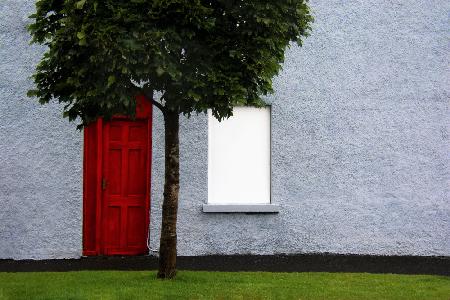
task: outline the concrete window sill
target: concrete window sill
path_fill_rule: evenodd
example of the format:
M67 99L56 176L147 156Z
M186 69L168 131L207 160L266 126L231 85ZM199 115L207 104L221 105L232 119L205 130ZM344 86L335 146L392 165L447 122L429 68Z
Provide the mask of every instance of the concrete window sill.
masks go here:
M249 205L229 204L223 204L225 205L217 204L203 204L203 212L206 213L278 213L280 209L278 205L274 204L253 204Z

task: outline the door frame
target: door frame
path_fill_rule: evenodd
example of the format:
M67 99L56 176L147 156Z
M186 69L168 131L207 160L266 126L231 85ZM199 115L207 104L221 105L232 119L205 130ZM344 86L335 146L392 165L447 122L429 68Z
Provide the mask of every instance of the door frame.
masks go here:
M103 177L104 126L109 123L101 118L84 128L83 163L83 248L82 252L83 256L90 256L105 255L103 244L102 212L103 202L103 196L102 181ZM149 235L151 188L152 137L152 105L150 101L143 96L136 96L136 112L135 119L147 121L148 136L147 143L146 190L146 197L145 210L147 213L145 217L145 232ZM114 116L112 120L123 120L132 121L129 117L123 116ZM95 207L95 212L89 211Z

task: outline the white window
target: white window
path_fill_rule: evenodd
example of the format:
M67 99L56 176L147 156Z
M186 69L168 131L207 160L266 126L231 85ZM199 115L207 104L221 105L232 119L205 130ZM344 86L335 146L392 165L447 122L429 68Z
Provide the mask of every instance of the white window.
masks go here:
M236 107L233 110L233 116L220 122L209 111L208 116L208 204L204 207L204 211L215 212L222 212L216 208L220 206L224 207L228 205L228 209L232 207L231 211L222 210L226 212L239 211L253 211L256 206L260 208L266 205L270 205L271 200L270 195L271 178L270 177L271 121L270 108ZM255 211L274 212L273 209L268 208L260 210L256 209ZM245 206L246 210L239 210Z

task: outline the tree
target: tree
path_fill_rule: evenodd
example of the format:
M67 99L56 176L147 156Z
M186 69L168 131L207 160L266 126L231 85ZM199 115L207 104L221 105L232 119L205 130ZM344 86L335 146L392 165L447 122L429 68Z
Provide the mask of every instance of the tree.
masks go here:
M165 178L158 278L173 278L176 273L176 227L179 189L179 114L205 113L209 108L219 121L232 115L233 106L240 105L259 106L263 104L261 97L272 92L272 79L280 70L286 49L292 41L301 46L303 37L307 36L313 19L306 0L131 0L127 1L107 0L39 0L36 4L36 13L30 16L34 22L28 27L34 42L48 47L39 64L33 77L37 89L29 90L29 96L36 96L42 104L55 100L64 104L64 114L70 121L79 120L79 129L100 117L108 119L117 114L125 114L132 117L135 111L135 95L145 94L163 113L165 125ZM161 97L155 100L153 91L158 91Z

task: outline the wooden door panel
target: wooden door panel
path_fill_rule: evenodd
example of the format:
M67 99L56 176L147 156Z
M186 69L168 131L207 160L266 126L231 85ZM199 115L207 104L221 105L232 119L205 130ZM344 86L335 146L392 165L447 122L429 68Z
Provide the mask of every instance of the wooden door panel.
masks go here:
M110 196L115 195L120 196L122 193L122 179L121 181L122 173L122 149L118 148L111 149L110 147L107 154L108 160L107 165L108 165L104 180L106 180L104 184L105 184L108 189L108 195Z
M146 243L146 235L144 230L145 228L144 223L145 225L145 217L142 212L142 207L136 207L131 206L128 208L128 212L127 221L128 221L127 228L127 238L126 242L128 246L139 247Z
M146 188L145 182L146 176L142 176L145 172L146 160L145 149L128 149L128 161L127 184L127 190L126 192L127 196L135 195L138 196L145 196Z
M109 140L112 141L121 141L122 137L122 125L121 127L118 121L116 124L109 124Z
M146 143L147 131L145 127L146 126L140 126L142 125L136 126L132 125L128 127L129 131L128 136L129 137L128 140L129 142L133 142L137 141L142 143Z
M120 247L120 232L121 216L122 210L120 206L108 205L105 214L105 237L107 237L105 240L104 246L108 248L116 248Z

